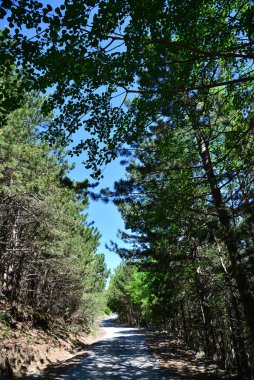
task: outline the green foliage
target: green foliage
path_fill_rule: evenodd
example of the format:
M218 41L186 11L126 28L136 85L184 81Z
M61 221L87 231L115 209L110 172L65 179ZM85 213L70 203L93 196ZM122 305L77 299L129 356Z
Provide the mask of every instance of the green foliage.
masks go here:
M127 168L128 179L115 184L115 191L111 192L128 228L132 233L122 233L123 240L132 244L130 249L112 248L137 269L125 287L129 300L140 308L143 323L173 332L186 340L188 344L197 349L201 347L208 355L217 357L223 366L227 362L241 374L246 374L252 362L253 345L248 333L253 327L250 317L253 309L253 274L250 270L253 250L253 222L249 219L253 204L253 176L252 165L254 154L253 148L252 95L246 93L244 103L240 99L235 103L233 94L225 90L217 94L206 93L184 98L168 108L171 112L170 121L159 120L157 124L151 127L147 136L142 142L133 144ZM230 347L237 347L238 355L232 357ZM251 295L247 300L243 294L243 288L245 293ZM116 303L121 301L116 297Z
M1 330L1 338L8 338L8 337L10 333L10 326L5 323L1 322L0 324Z
M24 106L8 114L0 132L0 182L1 186L0 217L0 292L8 301L30 306L34 309L34 323L47 327L51 317L62 317L67 321L72 321L74 315L88 327L103 307L102 296L107 276L103 255L95 254L100 235L97 230L88 226L84 212L88 206L87 183L76 183L67 178L69 167L66 157L66 152L57 144L51 147L42 139L39 131L50 123L50 119L42 115L41 108L44 100L34 94L26 95Z
M136 271L135 267L122 264L116 269L114 274L112 275L109 288L107 292L107 305L113 312L117 313L120 321L121 322L137 326L141 325L141 311L139 306L137 302L132 297L132 289L129 287L133 280L133 276L135 275Z
M60 113L49 130L48 138L52 141L61 138L63 143L68 140L67 136L84 127L92 135L86 141L82 140L74 149L74 153L80 154L83 149L89 150L86 166L95 170L95 175L100 175L99 165L115 156L123 143L141 140L146 131L146 126L157 118L157 114L170 119L170 107L186 94L193 95L227 88L235 94L235 100L246 97L246 92L252 91L253 73L253 6L251 2L215 0L200 1L192 0L172 0L168 1L156 0L150 2L125 0L120 2L99 0L84 2L67 0L53 7L34 0L27 2L17 0L14 8L8 0L1 3L0 17L6 17L12 32L6 29L2 32L0 42L3 55L2 68L8 70L14 62L21 68L27 79L25 88L45 91L51 87L52 93L44 102L43 109L46 114L53 109L59 107ZM27 29L34 37L29 39L25 33ZM118 107L113 101L119 95ZM130 107L123 107L128 103Z
M123 239L133 244L131 249L115 249L132 264L118 268L109 290L109 306L120 314L121 319L138 325L142 322L155 323L175 332L196 348L202 347L209 356L216 355L223 365L229 364L245 377L248 367L253 367L254 316L253 267L253 43L253 3L248 1L200 0L109 1L93 0L84 2L67 0L54 9L35 0L28 2L17 0L14 8L9 1L2 1L0 12L3 18L8 10L9 27L15 30L12 34L6 29L1 33L0 48L4 54L0 70L3 77L10 75L14 63L22 70L24 90L46 91L53 90L40 107L45 117L55 108L59 109L54 121L47 127L46 135L51 144L65 144L73 133L83 128L92 135L75 146L72 153L79 155L83 149L89 149L86 167L94 169L94 176L101 176L100 166L114 157L129 145L134 153L128 167L128 180L117 183L113 195L131 234L122 233ZM31 221L25 228L31 235L35 225L40 238L35 240L40 252L50 259L57 252L52 270L44 276L46 285L49 274L55 280L54 266L63 261L62 269L67 280L75 284L68 310L75 310L83 286L92 286L92 280L80 284L80 273L93 273L92 254L87 258L82 253L87 248L82 239L90 231L79 226L83 223L76 215L83 207L72 198L76 187L59 175L58 161L52 154L48 160L55 171L47 174L49 187L31 176L28 169L20 175L17 157L26 163L19 145L2 158L4 195L19 201L17 209L23 209L23 198L29 204L36 204L36 212L28 214ZM19 97L2 80L1 111L7 129L6 115L18 108ZM23 176L31 181L31 187L41 202L35 203L22 180ZM39 142L26 148L29 158L40 151ZM47 171L39 159L33 170ZM27 38L25 28L35 31L34 38ZM9 179L19 184L16 189L9 190ZM56 286L65 294L67 288L59 281ZM36 225L38 219L51 221ZM72 268L71 276L66 272L70 264ZM20 102L26 98L21 91ZM64 222L66 213L72 217ZM58 297L53 299L53 305L57 304ZM61 185L54 180L58 175ZM47 246L42 244L47 235Z

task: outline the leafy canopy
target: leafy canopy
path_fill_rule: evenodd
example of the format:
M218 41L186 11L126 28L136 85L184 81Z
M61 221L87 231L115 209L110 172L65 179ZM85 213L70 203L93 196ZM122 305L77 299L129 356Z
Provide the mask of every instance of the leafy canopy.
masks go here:
M54 8L50 5L45 5L36 0L3 0L0 9L0 16L7 18L11 32L6 29L2 32L0 48L3 53L2 67L7 68L15 61L24 71L29 79L27 85L43 92L51 89L52 93L44 104L44 113L58 106L60 112L48 132L48 137L52 143L57 138L62 138L62 143L66 143L77 130L84 130L90 134L88 138L84 137L73 150L78 155L84 149L88 149L88 159L86 166L95 170L95 176L100 174L99 166L116 156L122 145L141 138L148 123L154 122L158 115L168 118L170 114L168 107L185 94L193 94L227 86L238 96L243 95L253 82L253 22L254 8L253 1L233 0L229 2L209 0L165 0L139 1L129 0L117 1L89 0L82 2L75 0L65 0ZM130 100L129 107L124 106Z

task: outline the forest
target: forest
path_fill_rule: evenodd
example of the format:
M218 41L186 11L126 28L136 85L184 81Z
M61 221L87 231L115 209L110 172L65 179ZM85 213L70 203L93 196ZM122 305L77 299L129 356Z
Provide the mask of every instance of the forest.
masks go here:
M41 140L39 130L50 123L50 118L45 118L41 112L41 100L38 95L30 93L26 97L23 106L9 113L1 127L0 177L1 189L0 226L0 287L3 304L7 301L12 304L11 315L19 318L18 305L30 307L33 311L31 317L36 324L46 327L52 318L62 317L65 321L80 318L88 329L101 306L100 295L104 288L107 275L103 255L95 254L99 239L99 232L87 224L85 211L88 205L87 182L79 183L69 180L68 173L70 166L67 161L67 152L57 144L51 147ZM10 80L15 83L15 77L11 74Z
M125 224L121 238L127 244L124 248L112 242L110 249L119 254L124 261L111 277L107 296L109 309L118 313L121 323L159 329L181 338L192 348L214 358L222 368L249 380L254 376L254 111L253 107L254 5L253 0L140 0L87 0L82 2L75 0L40 2L36 0L1 0L0 13L4 26L0 32L0 84L1 143L0 162L0 286L2 299L33 307L40 316L61 316L68 320L78 313L88 325L101 305L101 299L107 275L103 257L95 253L99 237L98 231L87 224L84 212L88 204L89 183L70 181L68 157L86 154L84 164L96 181L102 179L104 166L119 156L126 169L126 177L92 197L117 205ZM68 148L77 132L83 136L72 148Z

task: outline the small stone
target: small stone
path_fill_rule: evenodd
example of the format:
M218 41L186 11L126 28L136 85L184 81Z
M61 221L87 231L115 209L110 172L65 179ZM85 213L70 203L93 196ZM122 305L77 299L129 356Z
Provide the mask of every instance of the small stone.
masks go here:
M205 357L205 353L202 351L200 351L196 353L195 356L197 359L204 358Z

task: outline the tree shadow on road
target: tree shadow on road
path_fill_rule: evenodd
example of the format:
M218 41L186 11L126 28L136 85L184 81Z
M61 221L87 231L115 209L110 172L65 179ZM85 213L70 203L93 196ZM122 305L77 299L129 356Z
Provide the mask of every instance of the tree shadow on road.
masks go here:
M166 334L156 333L147 330L146 335L150 349L160 362L163 367L168 369L169 379L194 380L235 380L243 380L236 376L228 375L222 370L218 366L215 361L211 358L204 356L198 358L195 352L189 349L183 342Z
M51 368L42 376L34 375L22 378L22 380L54 380L58 379L65 380L83 380L81 379L89 380L91 379L96 380L119 379L128 380L158 380L169 379L166 370L161 368L156 362L152 360L141 336L136 330L131 330L124 332L119 332L121 335L110 340L104 339L90 346L91 352L87 355L82 357L78 356L59 365Z
M202 380L223 379L213 371L194 370L194 358L187 352L186 348L178 346L171 346L169 350L157 343L154 348L150 338L148 333L147 338L151 347L157 358L163 358L164 362L170 365L161 366L161 362L153 358L151 351L147 347L147 345L141 330L133 328L125 328L121 326L116 327L114 320L107 319L101 323L101 327L106 327L113 332L111 339L105 338L93 344L82 348L89 350L89 354L81 354L59 365L55 365L45 371L44 376L34 375L25 377L21 380L106 380L110 379L121 380L168 380L187 379L189 380L196 379ZM158 338L154 337L156 343Z

